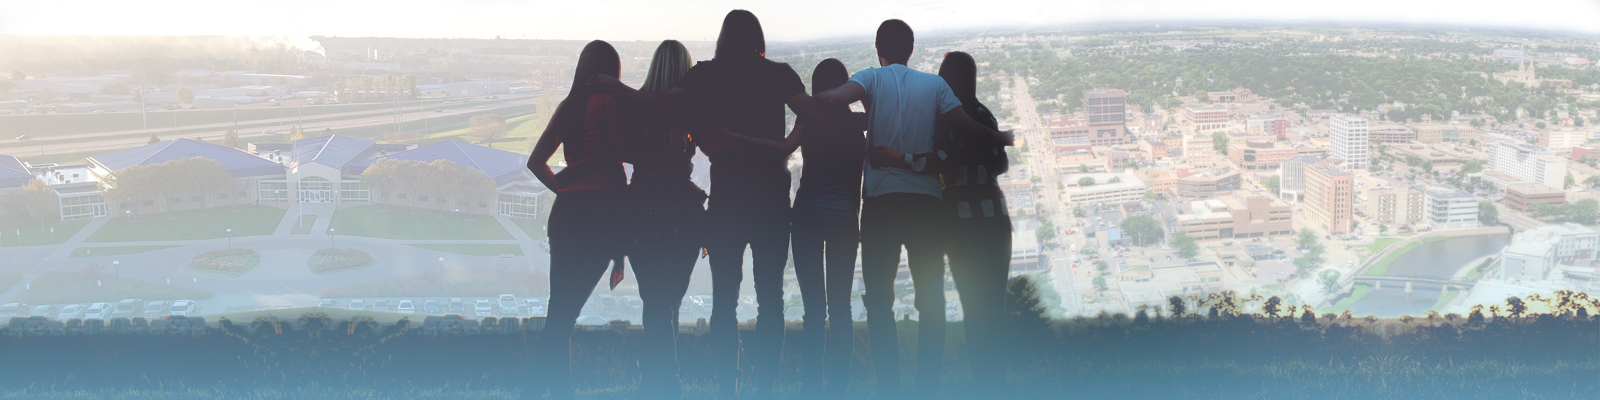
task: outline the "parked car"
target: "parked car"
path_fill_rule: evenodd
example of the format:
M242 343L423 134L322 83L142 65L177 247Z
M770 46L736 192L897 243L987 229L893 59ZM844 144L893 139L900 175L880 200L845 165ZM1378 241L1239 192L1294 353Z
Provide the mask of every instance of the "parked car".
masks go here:
M702 313L710 313L713 308L713 299L711 295L700 295L694 297L694 304L700 309Z
M633 313L637 313L642 312L643 303L641 298L637 296L623 296L623 301L626 305Z
M98 302L90 305L85 313L84 318L107 319L109 319L116 306L109 303Z
M27 304L19 303L7 303L0 306L0 317L25 316L28 310L29 312Z
M597 299L597 303L600 307L601 313L608 315L613 315L622 311L620 303L615 296L608 294L600 294Z
M351 310L365 310L366 308L365 301L361 299L356 299L350 301L348 308Z
M85 316L86 308L82 305L75 304L64 306L58 315L58 319L67 320L77 318L84 318Z
M679 314L680 318L689 317L694 310L696 305L695 298L691 296L684 296L680 303Z
M151 318L162 316L167 310L169 303L165 301L151 301L153 302L146 303L144 307L144 316Z
M476 316L481 317L492 316L492 305L488 299L480 298L475 300L474 311Z
M117 317L131 317L139 313L143 310L143 304L142 300L136 299L123 299L116 304L111 315Z
M263 134L272 135L272 134L276 134L276 131L272 129L267 129L263 131Z
M518 311L518 306L516 296L509 294L502 294L498 296L499 310L501 315L512 316L517 315Z
M465 312L463 301L461 298L451 298L449 304L449 312L451 313L460 314Z
M337 301L333 299L322 299L320 303L319 302L319 307L337 307Z
M378 299L373 302L372 309L375 311L390 311L389 302L385 299Z
M423 312L426 314L439 314L441 310L440 305L440 301L431 299L424 301L423 307Z
M537 298L522 298L524 312L525 311L528 316L537 316L546 314L542 300Z
M407 299L399 301L397 311L401 313L415 313L415 308L412 300Z
M195 313L196 303L190 300L178 300L173 302L168 311L169 315L174 316L190 316Z
M56 309L52 306L48 305L34 306L30 311L31 316L38 316L49 317L55 315Z

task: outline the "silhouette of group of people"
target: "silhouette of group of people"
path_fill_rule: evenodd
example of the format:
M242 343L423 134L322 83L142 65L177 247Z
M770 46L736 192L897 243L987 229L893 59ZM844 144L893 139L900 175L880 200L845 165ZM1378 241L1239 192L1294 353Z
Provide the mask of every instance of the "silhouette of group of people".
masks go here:
M644 346L639 395L675 399L681 394L675 348L679 307L698 257L709 256L713 287L709 332L717 386L723 395L734 394L742 372L750 373L742 391L761 393L776 381L784 333L783 276L791 249L803 303L802 393L839 398L849 385L853 335L850 301L859 245L863 296L879 395L901 394L900 350L893 305L902 246L906 252L919 319L914 393L931 394L938 389L943 365L946 321L944 290L946 256L963 307L973 381L980 387L1004 383L1006 368L999 347L1012 227L996 177L1007 170L1011 132L998 130L994 117L976 97L976 63L961 51L946 54L937 76L907 67L913 51L913 30L901 20L887 20L878 27L875 43L880 65L850 75L844 63L828 58L814 68L810 95L791 66L766 59L764 34L754 13L736 9L725 16L712 60L694 63L683 44L669 39L658 46L643 86L635 90L619 82L620 62L614 47L603 41L591 41L580 53L569 95L557 106L527 165L537 178L558 194L549 215L550 299L539 362L550 368L538 375L556 399L572 397L570 334L585 302L614 259L613 282L620 279L621 258L630 259L643 303ZM741 344L735 315L746 248L750 250L758 309L753 342ZM711 161L711 194L691 182L692 159L699 150ZM787 159L798 147L806 157L799 186L792 200ZM567 166L556 174L547 163L559 146ZM799 117L790 131L786 126L786 106ZM866 113L851 112L849 105L861 100ZM624 163L633 164L631 180L624 174Z

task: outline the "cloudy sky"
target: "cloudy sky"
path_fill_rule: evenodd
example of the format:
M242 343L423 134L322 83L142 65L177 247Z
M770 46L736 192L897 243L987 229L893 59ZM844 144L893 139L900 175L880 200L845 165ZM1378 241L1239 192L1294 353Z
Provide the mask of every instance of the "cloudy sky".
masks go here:
M1338 21L1354 24L1378 22L1415 22L1536 28L1600 33L1600 0L1350 0L1324 1L1238 0L1230 1L1162 0L783 0L742 1L578 0L561 2L537 0L389 0L385 1L325 0L114 0L1 0L0 33L26 34L287 35L442 37L639 40L714 38L722 16L732 8L750 9L761 18L769 40L793 41L870 34L882 19L901 18L920 31L961 28L1045 26L1098 21L1223 20Z

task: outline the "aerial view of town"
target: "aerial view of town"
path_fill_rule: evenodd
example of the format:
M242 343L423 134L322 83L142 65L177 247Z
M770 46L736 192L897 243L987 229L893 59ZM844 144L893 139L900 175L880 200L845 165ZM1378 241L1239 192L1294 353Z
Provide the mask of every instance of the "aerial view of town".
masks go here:
M947 52L966 52L977 62L977 96L1016 139L999 182L1013 225L1010 276L1030 279L1044 318L1122 318L1211 309L1222 294L1248 312L1388 318L1458 318L1518 299L1600 295L1600 35L1422 25L1153 22L919 32L909 68L936 74ZM546 314L551 295L549 217L557 195L531 173L528 161L570 84L584 41L523 38L468 38L0 35L0 316L13 330L32 326L69 331L121 318L265 321L276 309L389 323L447 316L527 321ZM817 62L837 58L852 72L880 65L870 35L827 40L768 42L765 58L789 64L807 85ZM596 286L576 323L590 327L637 327L644 318L636 272ZM709 259L698 259L677 316L685 332L703 331L713 311ZM644 84L658 41L614 41L624 85ZM920 320L906 258L902 258L893 307L897 319ZM805 312L795 268L787 268L784 277L784 318L798 322ZM756 279L743 280L737 320L757 318ZM710 38L682 41L696 60L710 59L718 43ZM964 319L957 285L945 283L946 318ZM694 157L692 181L709 191L711 162L702 154ZM867 321L858 269L848 307L857 321ZM801 186L805 148L788 157L792 192ZM558 172L568 164L559 151L549 163Z

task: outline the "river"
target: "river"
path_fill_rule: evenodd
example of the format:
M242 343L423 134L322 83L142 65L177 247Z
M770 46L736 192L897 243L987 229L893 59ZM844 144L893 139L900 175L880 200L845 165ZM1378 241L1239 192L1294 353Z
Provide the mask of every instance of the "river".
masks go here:
M1424 244L1399 256L1388 268L1388 275L1400 277L1421 277L1437 279L1449 279L1460 267L1473 260L1499 252L1510 242L1510 235L1502 233L1449 238L1445 240ZM1421 316L1433 307L1442 295L1442 285L1420 283L1414 284L1412 293L1405 293L1403 283L1386 282L1380 290L1373 290L1364 298L1351 306L1351 310L1356 316L1374 315L1380 317L1397 317L1401 315Z

